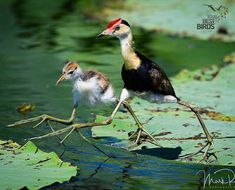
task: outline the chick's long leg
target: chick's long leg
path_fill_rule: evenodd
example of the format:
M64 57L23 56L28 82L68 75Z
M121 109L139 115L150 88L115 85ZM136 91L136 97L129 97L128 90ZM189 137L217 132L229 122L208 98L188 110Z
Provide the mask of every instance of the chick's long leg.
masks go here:
M55 131L44 135L33 137L27 140L35 140L42 139L48 137L50 137L63 134L69 132L64 138L61 142L64 142L76 128L77 130L81 128L89 127L102 126L107 125L111 123L113 119L120 107L122 103L120 100L112 113L110 117L109 117L105 120L100 122L96 122L80 123L75 123L69 126L62 129L58 130Z
M206 148L206 151L204 152L203 159L201 160L206 160L210 157L209 150L212 145L213 145L215 152L215 154L217 154L217 152L213 142L213 140L204 123L197 109L192 106L186 102L185 102L181 100L180 99L177 103L188 108L193 112L194 112L203 130L206 136L207 140L206 146L205 144L200 150L195 153L191 154L188 156L186 157L190 157L196 155L200 153ZM214 156L218 162L218 157L219 156L215 155Z
M53 121L64 124L71 124L75 117L76 110L77 109L73 108L71 115L69 119L62 119L58 118L45 114L35 117L23 120L18 121L12 124L9 124L8 127L13 127L15 126L24 124L33 122L38 121L40 121L35 125L32 127L35 128L42 124L45 121Z
M138 128L136 132L129 137L129 139L133 137L133 136L137 134L137 137L135 143L138 144L142 132L146 133L149 137L151 139L154 141L154 144L160 147L161 147L163 146L159 145L155 138L146 130L144 128L138 119L130 105L129 106L128 102L124 101L123 104L124 106L128 111L131 115L135 121L137 125Z
M109 117L105 120L101 122L87 123L79 124L79 123L71 125L65 128L55 131L52 132L45 135L33 137L27 140L33 140L42 139L48 137L56 136L68 132L66 136L61 140L61 144L62 143L71 135L74 130L79 130L80 128L91 127L107 125L111 123L113 119L120 107L122 103L120 100L112 113L110 117ZM80 136L95 148L102 153L108 157L114 157L110 155L109 155L103 151L87 139L79 132Z

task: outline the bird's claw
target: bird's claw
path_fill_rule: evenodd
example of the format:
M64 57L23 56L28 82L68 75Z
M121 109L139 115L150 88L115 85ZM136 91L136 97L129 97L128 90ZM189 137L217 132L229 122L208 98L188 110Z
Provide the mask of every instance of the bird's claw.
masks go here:
M132 141L136 141L135 142L134 144L139 145L144 141L141 139L148 138L146 136L148 135L143 134L141 130L139 129L136 130L138 131L128 133L129 137L128 136L128 140Z
M157 146L162 147L162 146L158 144L157 140L152 136L152 134L147 133L143 128L143 130L139 128L138 127L137 131L128 133L129 137L128 136L128 140L132 141L136 140L135 141L133 145L131 145L131 147L136 145L138 146L142 144L143 142L147 142L147 141Z
M20 125L29 123L34 122L40 120L41 120L41 121L37 123L37 124L32 127L35 128L39 126L45 121L49 119L49 116L45 114L35 117L23 120L22 120L15 122L12 124L6 125L9 127L14 127Z

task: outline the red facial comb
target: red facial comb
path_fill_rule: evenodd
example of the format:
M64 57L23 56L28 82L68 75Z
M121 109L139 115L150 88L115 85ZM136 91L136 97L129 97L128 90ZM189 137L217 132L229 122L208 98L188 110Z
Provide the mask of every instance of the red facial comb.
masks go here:
M122 19L121 18L117 18L119 19L116 19L108 23L107 28L111 28L116 25L121 23Z

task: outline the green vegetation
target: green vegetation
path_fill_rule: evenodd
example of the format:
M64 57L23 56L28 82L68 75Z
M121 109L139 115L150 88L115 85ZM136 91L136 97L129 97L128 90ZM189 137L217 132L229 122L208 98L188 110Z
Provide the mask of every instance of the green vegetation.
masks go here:
M69 180L73 176L77 175L77 167L73 166L67 162L63 162L54 152L46 153L36 147L33 143L29 141L22 147L16 143L9 141L0 141L0 160L1 158L0 167L0 189L20 189L26 187L31 190L40 188L51 184L56 182L60 183Z

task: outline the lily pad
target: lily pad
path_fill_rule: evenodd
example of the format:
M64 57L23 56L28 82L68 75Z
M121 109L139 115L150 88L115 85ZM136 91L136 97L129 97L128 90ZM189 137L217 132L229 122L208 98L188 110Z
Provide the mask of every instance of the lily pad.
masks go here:
M128 0L123 2L123 6L121 10L111 7L107 7L102 10L103 15L102 19L106 16L108 21L109 20L120 17L124 18L134 25L139 26L145 29L150 30L154 30L172 35L184 36L188 36L203 39L213 39L227 41L234 41L235 39L234 30L235 32L234 20L233 16L235 12L235 5L234 1L225 0L223 1L217 0L204 2L203 0L195 1L188 1L172 0L167 2L163 1L147 0L149 1L138 1L138 3L134 0ZM202 30L197 29L197 24L201 24L203 20L208 18L208 15L218 16L218 22L216 19L215 27L214 29ZM222 17L219 12L216 12L204 4L210 4L216 8L223 6L229 10L226 15Z
M234 95L235 91L235 83L231 79L235 78L235 64L230 64L219 70L215 69L217 74L207 80L207 77L203 76L207 73L200 70L193 72L188 71L184 77L182 73L172 79L173 84L177 94L183 100L192 104L196 104L195 107L200 107L200 113L209 131L214 138L214 143L218 152L219 159L219 163L225 165L235 165L235 149L233 145L235 142L235 111L234 107L235 103ZM130 103L140 121L143 123L147 122L144 126L149 132L155 134L158 139L159 144L165 147L169 147L173 148L177 147L181 147L182 149L181 155L196 152L205 142L205 136L194 114L184 107L174 104L153 104L138 98L136 98ZM128 113L118 112L113 123L108 126L93 128L92 127L93 137L113 136L121 141L111 143L115 146L121 146L127 149L131 144L131 142L127 140L129 133L136 130L136 127L133 120ZM128 150L152 149L155 146L143 140L143 143L139 146ZM193 77L196 74L204 80L198 80ZM103 120L104 118L100 116L97 116L97 120ZM197 157L194 161L198 161L202 157ZM190 137L189 140L185 138Z
M24 146L20 147L18 144L11 141L0 141L0 189L20 189L26 187L29 189L38 189L56 182L63 182L68 180L77 173L77 167L73 166L67 162L63 162L54 152L46 153L37 148L31 141L27 142Z
M218 66L214 65L213 65L208 68L206 68L194 71L190 71L186 69L183 70L178 74L175 77L177 83L187 82L191 80L208 81L213 79L219 73L219 69Z

